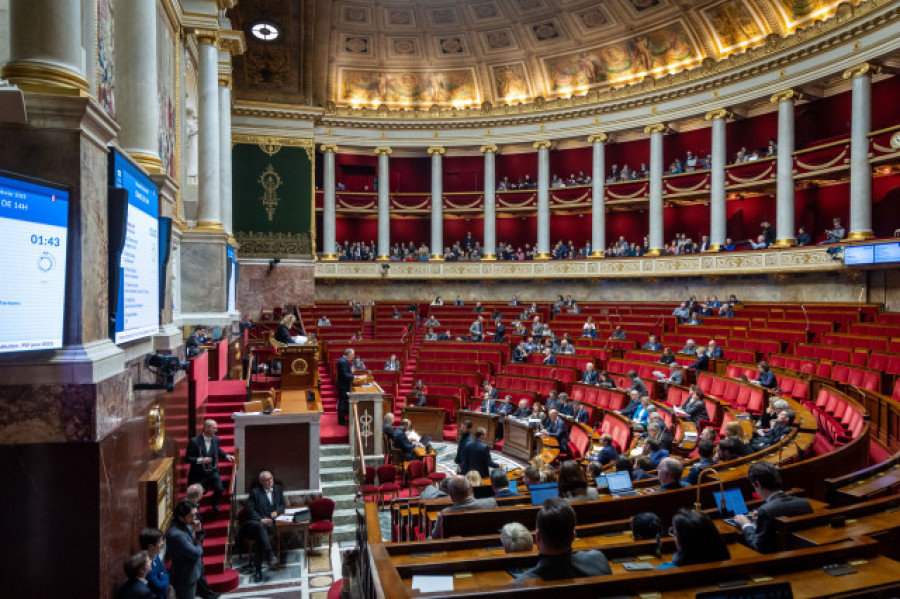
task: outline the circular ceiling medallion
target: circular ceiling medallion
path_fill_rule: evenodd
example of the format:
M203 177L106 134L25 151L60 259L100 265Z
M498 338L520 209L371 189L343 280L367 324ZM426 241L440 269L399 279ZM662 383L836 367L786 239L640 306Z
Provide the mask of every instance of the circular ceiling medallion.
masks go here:
M253 36L262 41L274 41L279 37L280 33L279 29L274 25L270 23L256 23L251 28L251 32Z

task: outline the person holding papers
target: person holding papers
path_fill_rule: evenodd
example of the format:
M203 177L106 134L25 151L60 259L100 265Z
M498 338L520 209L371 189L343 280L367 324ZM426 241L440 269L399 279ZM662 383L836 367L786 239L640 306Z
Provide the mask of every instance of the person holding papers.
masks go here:
M275 340L284 344L305 344L308 340L303 331L298 326L299 334L295 336L290 335L290 329L296 324L297 318L292 314L288 314L282 319L277 328L275 334Z

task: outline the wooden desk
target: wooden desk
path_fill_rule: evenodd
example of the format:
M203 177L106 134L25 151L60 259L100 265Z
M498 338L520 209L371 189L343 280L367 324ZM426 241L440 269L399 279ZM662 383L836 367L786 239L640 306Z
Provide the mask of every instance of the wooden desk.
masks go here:
M900 466L894 466L892 469L878 473L872 477L845 487L838 489L841 494L858 498L865 499L878 496L885 493L889 494L891 489L900 485Z
M401 408L400 413L401 419L409 419L413 428L421 437L430 436L433 441L444 441L443 427L446 413L443 408L423 407L408 406Z
M535 433L534 428L530 425L528 421L516 420L506 418L504 421L504 437L502 453L521 460L528 462L533 454Z
M900 510L884 511L848 519L844 526L833 527L828 524L793 532L790 541L792 547L817 546L824 545L862 536L877 538L878 533L885 533L900 529Z
M306 547L308 532L311 519L301 523L289 522L280 522L275 520L275 552L279 559L283 563L281 538L285 535L293 535L300 536L303 541L303 547Z
M318 385L318 345L314 342L301 345L288 345L279 349L278 354L282 362L280 389L316 389Z
M462 428L461 424L467 421L471 421L473 426L472 433L480 427L485 429L486 433L483 440L489 447L493 447L495 441L496 427L499 420L498 416L475 411L463 410L459 410L457 417L457 442L462 433Z
M390 404L384 401L384 391L376 382L371 382L360 385L354 385L349 392L349 419L354 417L353 405L356 405L359 418L359 428L364 456L368 458L379 458L383 456L383 436L381 432L385 408L390 409ZM360 443L356 440L356 428L351 421L350 430L350 442L351 452L354 458L358 456Z

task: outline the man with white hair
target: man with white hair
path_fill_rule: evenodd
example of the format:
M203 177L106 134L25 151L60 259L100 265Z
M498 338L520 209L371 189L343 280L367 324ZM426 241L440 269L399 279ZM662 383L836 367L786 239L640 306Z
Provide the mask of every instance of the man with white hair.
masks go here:
M713 339L708 342L708 345L706 353L709 358L723 358L723 351L721 347L718 347L716 341Z
M581 382L585 384L598 385L599 383L599 373L595 370L593 362L588 362L585 367L582 378Z
M501 530L500 540L506 554L507 553L530 552L533 547L533 539L532 535L525 526L517 522L511 522L503 526Z
M258 475L259 485L254 487L250 491L246 507L247 520L242 527L242 534L255 541L254 569L255 568L254 582L262 582L262 563L267 560L270 566L276 566L279 560L272 550L269 534L275 531L275 518L285 510L285 501L282 486L274 484L274 478L271 472L262 470Z
M439 513L432 532L432 538L442 538L442 534L443 514L460 511L467 511L485 509L495 509L498 507L496 501L493 497L478 499L474 499L472 488L465 476L455 475L449 480L448 487L448 492L453 504L445 508Z

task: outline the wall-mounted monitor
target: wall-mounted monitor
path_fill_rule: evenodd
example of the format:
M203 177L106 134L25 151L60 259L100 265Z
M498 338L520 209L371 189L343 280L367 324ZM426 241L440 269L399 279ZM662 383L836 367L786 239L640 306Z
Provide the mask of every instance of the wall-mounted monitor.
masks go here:
M118 345L156 334L159 326L160 243L158 189L152 180L119 151L111 148L109 156L109 183L110 287L109 291L110 335Z
M851 246L844 247L843 252L844 264L856 266L878 264L888 264L900 262L900 242L888 242L890 243L871 244Z
M874 261L876 264L885 263L893 263L900 262L900 242L894 242L875 245L874 254Z
M226 261L227 285L228 283L227 296L227 312L234 312L236 308L236 297L238 273L238 265L235 251L230 245L227 246Z
M69 192L62 186L0 171L0 274L0 353L61 348L63 344L67 257Z

